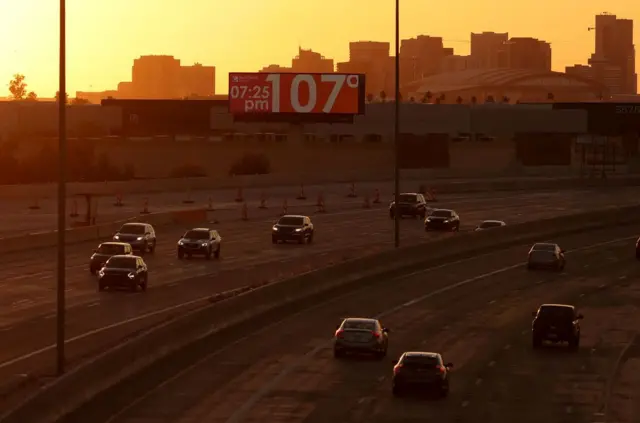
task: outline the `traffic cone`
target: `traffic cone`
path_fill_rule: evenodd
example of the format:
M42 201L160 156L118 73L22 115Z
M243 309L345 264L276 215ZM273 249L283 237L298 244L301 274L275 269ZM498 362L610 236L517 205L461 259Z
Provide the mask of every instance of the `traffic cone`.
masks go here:
M380 202L380 193L378 189L375 189L374 196L373 204L379 204Z
M40 208L39 203L37 197L34 202L28 208L31 210L40 210Z
M194 201L191 196L191 190L189 187L187 191L187 195L186 199L183 200L183 204L193 204L194 202Z
M148 214L150 213L149 208L149 203L148 198L144 198L143 205L143 210L139 213L144 214Z
M213 206L213 202L211 197L209 197L208 200L206 211L213 211L215 210Z
M282 211L282 215L286 215L288 211L288 204L287 199L285 199L283 200Z
M243 204L241 210L241 218L243 221L247 221L249 220L248 213L248 208L246 202L243 202Z
M114 206L118 207L122 207L124 204L122 200L122 195L120 194L119 193L116 197L116 202L115 200Z
M307 197L306 196L304 190L304 185L302 184L300 184L300 188L298 196L297 195L296 199L301 200L306 200Z
M316 212L319 213L324 213L326 212L324 199L323 194L324 193L320 193L318 196L316 206Z
M431 201L436 202L437 200L436 190L432 188L428 190L432 199Z
M370 200L368 195L365 195L363 204L363 208L367 209L371 208Z
M243 202L244 200L243 193L243 189L241 186L239 189L238 187L237 194L235 200L235 202Z
M347 196L349 198L353 198L357 197L357 195L355 189L355 184L353 181L350 185L349 192Z
M69 215L70 217L74 218L79 216L78 210L78 206L77 201L75 198L72 203L71 211Z
M266 209L268 208L266 202L267 204L267 200L266 195L263 190L261 193L259 209Z

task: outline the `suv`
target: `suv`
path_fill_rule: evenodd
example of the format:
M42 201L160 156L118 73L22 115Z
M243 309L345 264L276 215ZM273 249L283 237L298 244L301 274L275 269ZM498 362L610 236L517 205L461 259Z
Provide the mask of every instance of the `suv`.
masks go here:
M304 244L305 242L312 243L314 235L314 226L309 217L300 215L284 215L272 226L272 243L276 244L281 241L283 242L290 241L298 241L299 244Z
M212 255L216 258L220 257L221 242L222 238L217 231L207 228L194 228L185 233L178 242L177 249L177 254L179 259L183 258L185 253L189 259L192 255L204 255L207 260L211 259Z
M552 243L536 243L531 248L528 254L527 267L528 270L541 269L551 269L560 272L564 270L566 264L566 260L563 249L558 244Z
M424 224L425 231L454 231L459 232L461 223L459 215L454 210L444 209L435 210L425 219Z
M130 244L133 250L143 253L148 252L153 253L157 243L155 231L151 224L143 223L126 223L119 229L113 237L113 240L119 242L124 242Z
M108 259L115 255L131 255L133 254L131 246L127 243L119 242L105 242L100 244L98 248L95 250L90 259L89 269L92 274L96 274L104 265Z
M147 290L148 282L148 268L142 257L131 255L116 255L107 260L103 268L98 273L99 277L98 286L100 291L113 288L115 289L120 288L136 291L139 287L143 292Z
M397 207L394 200L389 204L389 215L391 219L395 218L396 208L401 219L404 215L418 217L424 219L430 209L427 205L424 195L419 193L401 193L399 196L399 201Z
M580 341L580 322L583 318L582 314L578 314L574 306L563 304L542 304L538 310L532 313L534 319L532 323L532 344L533 348L540 348L545 340L555 343L564 342L568 342L570 348L576 351L579 347Z

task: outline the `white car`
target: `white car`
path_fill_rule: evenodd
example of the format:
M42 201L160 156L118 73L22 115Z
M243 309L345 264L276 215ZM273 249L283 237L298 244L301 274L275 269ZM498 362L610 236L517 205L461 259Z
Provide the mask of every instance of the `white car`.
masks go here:
M506 224L504 221L494 220L486 220L482 222L475 228L475 231L481 231L495 228L500 227L506 226Z

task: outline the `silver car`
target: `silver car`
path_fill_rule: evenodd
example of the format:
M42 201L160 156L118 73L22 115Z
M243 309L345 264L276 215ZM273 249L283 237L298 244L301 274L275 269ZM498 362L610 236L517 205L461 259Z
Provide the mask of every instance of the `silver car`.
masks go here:
M548 269L560 271L564 269L566 262L563 250L556 243L536 243L531 248L528 255L527 268L528 270L541 269Z
M334 358L341 358L349 353L365 353L374 354L377 358L381 359L386 356L388 347L388 336L389 330L383 327L381 323L377 319L367 318L346 318L338 326L334 336Z
M475 228L475 231L481 231L495 228L500 227L506 226L506 224L504 221L494 220L486 220L482 222Z

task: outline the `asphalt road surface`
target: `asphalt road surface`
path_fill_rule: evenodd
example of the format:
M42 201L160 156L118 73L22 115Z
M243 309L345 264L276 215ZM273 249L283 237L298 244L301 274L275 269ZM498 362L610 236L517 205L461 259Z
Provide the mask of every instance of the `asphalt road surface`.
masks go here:
M86 243L67 247L67 355L72 365L82 358L113 345L132 333L206 303L211 295L254 283L278 280L348 259L385 250L392 247L392 224L385 204L371 210L353 209L314 217L317 232L313 245L272 245L269 237L272 218L257 219L249 222L230 221L217 226L223 237L221 260L207 261L197 258L179 261L176 257L175 244L185 228L163 228L155 254L146 256L150 269L149 291L145 293L97 292L96 280L88 271L88 259L95 245ZM16 385L35 383L52 370L55 334L55 249L4 255L0 260L0 336L4 342L0 353L0 377L6 389L14 391ZM633 202L637 196L613 191L609 193L574 192L517 194L505 197L484 198L478 197L454 198L437 206L455 208L461 216L464 230L470 230L483 219L503 219L511 224L608 206L614 207ZM402 222L402 244L418 243L456 234L425 233L420 219L407 219Z
M565 272L527 272L524 263L528 246L515 247L452 263L365 288L298 313L251 334L239 334L234 344L226 345L142 397L118 396L112 397L109 412L92 422L127 423L200 423L259 423L393 422L424 421L457 422L638 422L638 361L640 353L636 339L640 321L640 265L633 255L637 226L557 238L568 252ZM391 393L392 360L407 350L437 351L454 364L449 398L438 400L426 397L394 398ZM584 316L580 351L572 353L558 347L533 352L530 337L531 314L541 303L566 302L576 304ZM336 324L345 316L376 316L391 330L389 354L384 360L358 359L334 360L331 339Z

